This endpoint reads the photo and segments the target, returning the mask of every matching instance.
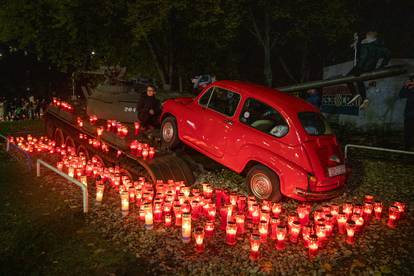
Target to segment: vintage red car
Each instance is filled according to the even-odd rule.
[[[167,100],[163,106],[161,133],[163,142],[171,148],[176,147],[180,141],[236,172],[245,175],[247,184],[251,192],[259,199],[280,200],[282,195],[300,200],[319,200],[331,198],[341,194],[346,180],[346,168],[342,151],[335,135],[318,109],[300,99],[266,87],[248,83],[224,80],[215,82],[207,87],[195,98],[179,98]]]

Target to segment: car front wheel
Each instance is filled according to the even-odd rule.
[[[162,121],[161,130],[162,141],[165,146],[171,149],[172,149],[176,148],[179,144],[180,141],[179,141],[177,125],[176,120],[174,117],[167,117]]]
[[[269,200],[273,202],[277,202],[281,200],[282,196],[280,190],[280,182],[278,177],[273,171],[266,167],[262,165],[254,165],[249,171],[246,178],[247,185],[249,189],[258,199],[263,200]]]

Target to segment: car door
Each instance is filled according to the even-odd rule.
[[[205,142],[203,140],[204,122],[204,118],[208,103],[212,95],[214,88],[213,86],[207,90],[196,100],[188,106],[185,115],[182,120],[180,127],[180,134],[182,139],[196,147],[200,147],[205,148],[201,145]]]
[[[203,116],[202,139],[203,143],[202,144],[203,149],[214,157],[219,159],[223,158],[229,138],[231,135],[232,128],[234,123],[234,117],[241,98],[240,94],[235,92],[218,87],[215,87]]]

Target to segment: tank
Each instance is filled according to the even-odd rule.
[[[114,119],[121,122],[130,123],[137,120],[137,105],[140,100],[141,93],[137,92],[138,88],[143,88],[121,79],[125,73],[125,68],[113,67],[105,68],[103,72],[93,72],[96,74],[105,76],[105,81],[94,88],[88,88],[84,86],[81,87],[87,102],[86,110],[88,115],[96,115],[98,118],[107,120],[110,119]]]

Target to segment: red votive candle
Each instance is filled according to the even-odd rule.
[[[214,233],[214,227],[215,229],[214,222],[210,221],[207,221],[205,224],[205,236],[208,237],[212,237]]]
[[[381,218],[383,207],[382,202],[376,201],[374,204],[374,209],[375,219],[380,220]]]
[[[392,203],[392,206],[396,206],[398,209],[397,219],[399,219],[404,216],[404,215],[406,208],[406,204],[401,202],[397,202],[399,201]]]
[[[325,219],[326,235],[328,236],[332,236],[334,228],[334,221],[335,219],[330,213],[325,215]]]
[[[353,211],[353,204],[351,202],[347,202],[345,203],[344,203],[342,208],[342,212],[346,214],[347,219],[350,219],[351,216]]]
[[[331,203],[331,215],[336,219],[337,216],[339,212],[339,208],[338,204],[333,203],[332,205]]]
[[[396,226],[397,221],[398,217],[398,213],[399,213],[398,207],[393,205],[389,207],[389,215],[387,223],[387,226],[391,228],[395,228]]]
[[[239,235],[239,236],[244,234],[245,232],[245,216],[242,214],[237,214],[236,217],[237,231],[237,235]]]
[[[298,204],[297,210],[299,221],[301,225],[305,225],[309,223],[309,217],[308,206],[305,204],[300,204],[299,206]]]
[[[318,238],[318,246],[322,248],[324,245],[326,238],[326,227],[324,223],[318,223],[317,222],[315,231]]]
[[[361,232],[364,224],[364,220],[362,216],[357,214],[353,214],[355,215],[352,215],[351,219],[355,222],[355,232],[357,233]]]
[[[345,213],[341,212],[339,212],[337,217],[338,231],[340,234],[344,234],[346,233],[346,229],[347,215]]]
[[[207,199],[212,197],[213,191],[212,185],[207,183],[204,183],[203,186],[203,196]]]
[[[323,205],[322,208],[324,215],[332,213],[331,212],[331,207],[328,205]]]
[[[308,248],[309,244],[309,238],[312,233],[312,226],[308,225],[306,225],[302,227],[302,234],[303,240],[303,244],[305,248]]]
[[[202,227],[196,227],[194,231],[194,235],[195,243],[196,252],[200,253],[204,251],[204,242],[203,244],[204,236],[204,228]]]
[[[319,208],[320,209],[315,210],[313,214],[313,218],[315,222],[319,220],[319,219],[323,219],[324,218],[324,214],[323,209]]]
[[[287,233],[287,229],[285,225],[281,225],[281,224],[277,226],[276,235],[277,240],[276,243],[276,249],[279,250],[283,250],[285,247],[285,238]]]
[[[355,226],[356,228],[355,222],[351,220],[352,221],[348,221],[346,225],[346,233],[347,231],[346,243],[351,244],[351,245],[354,244],[355,234]]]
[[[230,204],[236,207],[237,205],[238,194],[234,192],[231,192],[229,196]]]
[[[319,245],[318,244],[318,238],[315,234],[311,234],[309,237],[308,241],[309,257],[310,258],[312,259],[317,256],[318,252]]]
[[[260,240],[260,236],[257,234],[251,234],[250,239],[250,254],[249,259],[253,261],[256,261],[259,257],[259,250],[261,242]]]
[[[364,204],[363,211],[363,217],[366,225],[367,224],[368,224],[371,218],[371,217],[373,210],[373,203],[369,202],[365,202]]]
[[[272,240],[276,240],[277,238],[277,227],[281,222],[280,218],[273,217],[272,219],[271,217],[270,223],[271,233],[270,237]]]
[[[173,210],[174,210],[175,220],[175,226],[179,226],[178,227],[182,225],[182,217],[181,206],[179,205],[174,205]]]
[[[372,195],[365,195],[364,198],[364,203],[373,203],[374,199],[374,196]]]
[[[356,204],[355,206],[354,204],[353,210],[353,214],[355,214],[362,215],[363,211],[363,206],[360,204]]]
[[[242,195],[240,196],[239,196],[237,200],[237,204],[238,212],[243,213],[244,213],[246,206],[246,196]]]
[[[222,206],[220,209],[220,228],[221,230],[225,230],[226,229],[227,219],[228,210],[226,206]]]
[[[272,212],[274,217],[279,217],[282,211],[282,204],[280,203],[273,203],[272,208]]]
[[[135,136],[139,135],[140,123],[141,122],[134,122],[134,134]]]
[[[170,213],[168,213],[164,215],[165,226],[168,227],[170,227],[172,224],[172,217]]]
[[[161,203],[155,203],[154,206],[154,212],[153,210],[154,218],[154,222],[159,223],[163,221],[162,216],[162,212]]]
[[[235,222],[231,221],[229,221],[228,223],[227,221],[226,232],[226,243],[229,245],[235,245],[236,243],[236,239],[237,227]]]
[[[291,225],[290,232],[289,240],[293,243],[297,243],[298,241],[299,233],[300,235],[301,226],[299,221],[293,221]]]
[[[259,231],[261,242],[264,243],[267,241],[268,231],[268,224],[266,220],[261,220],[259,224]]]

